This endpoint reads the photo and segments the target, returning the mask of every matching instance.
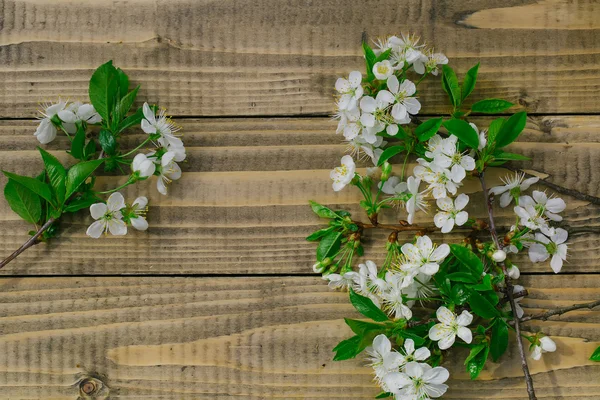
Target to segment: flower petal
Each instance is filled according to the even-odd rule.
[[[99,220],[101,221],[96,221],[91,224],[88,228],[86,232],[87,235],[93,238],[99,238],[105,230],[106,225],[106,221],[104,220]]]
[[[136,229],[142,231],[144,231],[148,229],[148,224],[147,220],[143,217],[141,216],[136,217],[138,218],[131,218],[130,221],[132,226]]]
[[[442,350],[444,350],[450,348],[454,344],[456,336],[453,332],[448,332],[448,334],[439,341],[438,342],[438,347]]]
[[[425,347],[421,347],[414,352],[414,359],[418,360],[419,361],[423,361],[430,357],[431,355],[430,351],[429,349]]]
[[[383,334],[379,334],[381,335],[376,336],[373,342],[372,346],[379,354],[384,355],[390,352],[391,350],[391,343],[387,336]]]
[[[464,309],[463,312],[457,317],[456,321],[458,325],[462,326],[466,326],[470,325],[473,319],[473,315]]]
[[[447,308],[443,306],[442,306],[437,309],[436,314],[437,319],[442,323],[446,325],[452,325],[456,320],[456,315],[451,311]]]
[[[429,384],[442,384],[449,379],[449,373],[447,369],[442,367],[436,367],[426,371],[423,375],[423,381]]]
[[[108,210],[108,208],[106,204],[102,203],[95,203],[90,206],[90,213],[92,217],[96,220],[100,218],[105,215]]]
[[[471,343],[472,341],[472,333],[470,329],[466,327],[462,326],[460,327],[459,327],[457,331],[457,335],[464,341],[467,343]]]
[[[125,223],[121,220],[113,218],[107,222],[108,228],[111,234],[117,236],[119,236],[126,235],[127,231],[127,227]]]
[[[107,206],[108,210],[113,211],[118,211],[126,207],[124,198],[122,194],[118,192],[115,192],[110,195],[107,201]]]

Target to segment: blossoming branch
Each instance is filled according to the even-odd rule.
[[[12,210],[24,220],[34,225],[35,229],[30,232],[31,237],[16,251],[0,263],[0,269],[28,248],[38,243],[47,241],[59,233],[59,221],[64,214],[73,213],[88,208],[94,221],[86,231],[88,236],[99,239],[103,234],[126,235],[129,227],[143,231],[149,228],[146,217],[148,198],[141,196],[128,203],[118,191],[128,186],[155,176],[157,191],[166,196],[168,184],[180,178],[182,173],[178,163],[186,159],[185,147],[178,134],[179,128],[164,112],[147,103],[130,114],[140,86],[131,90],[128,76],[109,61],[98,68],[92,75],[89,85],[89,96],[91,104],[61,101],[43,107],[39,124],[34,135],[42,145],[52,142],[60,132],[70,140],[70,148],[65,150],[76,162],[68,167],[63,165],[58,159],[39,146],[44,168],[37,177],[29,177],[3,171],[8,180],[4,190],[5,197]],[[127,180],[113,189],[102,191],[95,190],[95,174],[102,164],[105,172],[118,172],[127,176]],[[146,136],[140,144],[131,150],[121,148],[119,140],[134,128],[140,126]],[[151,148],[145,152],[141,150],[146,146]]]
[[[310,204],[316,215],[329,220],[328,226],[311,234],[306,240],[318,242],[314,272],[321,273],[332,289],[348,290],[351,303],[367,320],[344,319],[355,335],[335,346],[335,360],[347,360],[365,352],[382,392],[377,398],[393,397],[397,399],[424,400],[442,397],[447,390],[448,371],[441,365],[447,356],[446,351],[457,343],[471,350],[464,363],[472,380],[477,378],[489,357],[497,362],[509,346],[509,331],[515,331],[530,400],[536,398],[521,337],[529,341],[532,360],[539,360],[543,353],[557,350],[554,341],[543,333],[527,334],[521,331],[521,323],[536,318],[541,319],[577,309],[598,306],[600,302],[573,306],[526,318],[519,302],[527,293],[526,289],[512,282],[520,277],[519,267],[511,261],[511,255],[527,250],[532,263],[548,263],[554,272],[559,273],[567,257],[568,232],[559,227],[566,204],[562,199],[532,188],[539,178],[518,174],[505,177],[503,185],[488,190],[484,175],[489,168],[529,158],[504,150],[524,131],[527,115],[523,110],[507,118],[496,118],[486,127],[478,127],[467,120],[471,113],[501,113],[514,105],[502,99],[483,99],[465,109],[465,104],[476,85],[479,63],[469,70],[461,85],[446,56],[420,43],[418,37],[401,35],[378,41],[374,49],[363,43],[367,75],[354,71],[336,81],[338,133],[344,136],[349,151],[330,175],[334,192],[353,185],[362,193],[360,204],[371,224],[354,220],[348,211],[331,209],[315,202]],[[422,121],[417,118],[421,108],[418,85],[430,75],[440,76],[442,88],[448,96],[451,108],[450,118],[432,118]],[[363,239],[369,229],[391,230],[386,245],[386,257],[380,268],[372,261],[361,262],[355,270],[356,258],[364,256]],[[459,192],[468,176],[480,179],[488,213],[488,221],[469,219],[469,195]],[[493,200],[499,196],[499,207],[513,207],[516,222],[500,237],[493,217]],[[463,242],[436,245],[426,233],[437,231],[448,233],[458,228],[466,234]],[[404,209],[403,217],[394,225],[379,223],[379,214],[387,209],[396,214]],[[433,225],[423,226],[414,225],[416,213],[433,215]],[[415,231],[414,240],[400,244],[397,234],[402,231]],[[357,162],[370,164],[365,175],[357,173]],[[409,162],[414,156],[418,164],[408,172]],[[600,348],[591,357],[600,362]],[[392,165],[392,159],[402,162]]]

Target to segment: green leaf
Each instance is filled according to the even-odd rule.
[[[472,275],[479,278],[482,274],[484,267],[482,262],[478,256],[466,247],[456,244],[450,244],[450,248],[451,252],[456,259],[471,272]]]
[[[67,175],[66,184],[66,194],[65,198],[68,199],[75,193],[82,183],[102,164],[104,160],[99,160],[85,161],[74,165],[70,168]]]
[[[593,353],[590,357],[590,359],[591,361],[600,362],[600,345]]]
[[[367,344],[365,344],[362,337],[357,335],[342,341],[332,350],[337,353],[336,354],[333,359],[335,361],[339,361],[351,359],[355,357],[366,348]]]
[[[359,313],[375,321],[379,322],[383,322],[388,321],[387,315],[374,304],[372,300],[367,297],[358,294],[352,289],[350,289],[350,300],[353,305]]]
[[[101,202],[103,200],[90,193],[85,195],[77,198],[73,200],[65,207],[64,212],[75,212],[85,208],[87,208],[93,204]]]
[[[111,60],[97,68],[90,79],[89,88],[89,97],[95,109],[107,124],[110,120],[110,114],[114,108],[118,89],[119,89],[120,83],[119,75]]]
[[[310,234],[306,239],[308,241],[315,241],[326,235],[334,229],[336,227],[327,227],[329,228],[324,228],[316,231]]]
[[[84,128],[80,125],[79,125],[76,133],[71,143],[71,147],[70,154],[75,158],[81,160],[85,159],[84,151],[86,136]]]
[[[425,343],[425,339],[413,333],[409,332],[405,330],[400,330],[396,331],[397,334],[405,339],[412,339],[414,342],[416,346],[420,346],[424,344]]]
[[[56,203],[60,207],[64,203],[66,186],[66,170],[57,158],[52,155],[43,149],[38,147],[42,157],[45,167],[45,171],[48,177]]]
[[[345,318],[344,319],[346,323],[352,330],[352,331],[358,335],[363,336],[369,332],[375,331],[379,334],[385,331],[385,326],[381,324],[376,324],[364,321]]]
[[[375,399],[379,399],[391,397],[393,396],[393,393],[387,392],[380,392],[375,398]]]
[[[319,243],[316,250],[317,260],[321,261],[325,258],[336,253],[340,247],[342,235],[341,232],[331,232],[323,237]]]
[[[137,125],[141,123],[142,119],[144,119],[143,110],[141,106],[134,114],[124,119],[119,125],[118,129],[118,133],[120,133],[126,129],[127,129],[135,125]]]
[[[500,312],[483,296],[479,292],[471,291],[468,302],[471,309],[475,314],[484,318],[493,318],[500,315]]]
[[[468,146],[474,149],[477,149],[479,145],[479,137],[477,133],[466,121],[457,119],[451,119],[443,123],[443,126],[447,129],[449,133],[456,136],[464,143]]]
[[[486,347],[486,344],[476,344],[478,345],[474,345],[471,349],[469,355],[465,360],[464,365],[466,365]]]
[[[40,197],[35,193],[23,185],[11,179],[9,179],[4,189],[4,195],[11,209],[24,220],[33,224],[37,224],[41,218],[42,210]]]
[[[334,219],[339,218],[341,217],[332,210],[327,207],[313,201],[309,201],[309,202],[314,213],[323,218],[327,218]]]
[[[468,371],[472,380],[477,378],[482,370],[487,360],[490,349],[486,344],[467,364],[467,373]]]
[[[446,277],[452,281],[454,281],[468,283],[477,283],[478,279],[471,273],[459,272],[455,272],[450,274],[449,273]]]
[[[497,361],[507,349],[509,340],[508,333],[508,327],[504,320],[498,319],[494,324],[492,328],[492,334],[490,346],[490,350],[493,361]]]
[[[420,142],[424,142],[428,140],[435,135],[438,131],[442,123],[443,119],[441,118],[433,118],[435,119],[430,119],[424,122],[415,129],[414,134],[416,135]]]
[[[86,145],[84,149],[84,159],[87,160],[91,158],[96,152],[96,145],[94,140],[92,138]]]
[[[499,161],[526,161],[531,160],[531,158],[518,154],[499,151],[494,154],[494,160]]]
[[[379,62],[388,59],[391,53],[392,49],[390,49],[392,48],[388,49],[379,54],[375,60],[375,62]]]
[[[482,282],[478,284],[471,287],[474,290],[480,291],[484,291],[493,290],[493,288],[491,280],[491,276],[492,275],[488,274],[483,277]]]
[[[126,115],[129,111],[134,102],[140,87],[139,84],[135,89],[128,93],[120,100],[116,110],[116,114],[118,115],[118,120],[121,121]]]
[[[477,113],[497,113],[508,109],[514,105],[513,103],[500,99],[484,99],[473,104],[470,111]]]
[[[492,121],[489,126],[487,135],[488,139],[488,146],[495,141],[498,134],[503,125],[506,121],[504,118],[499,118]]]
[[[371,47],[370,47],[364,40],[362,44],[365,57],[365,58],[367,77],[368,80],[371,81],[375,79],[375,76],[373,72],[373,67],[376,62],[377,57],[376,56]]]
[[[496,137],[497,148],[501,148],[506,146],[516,140],[517,138],[525,128],[526,122],[527,117],[526,112],[522,111],[515,114],[510,117],[502,126]]]
[[[377,165],[377,166],[381,166],[382,165],[389,159],[400,153],[405,150],[404,146],[397,145],[399,146],[392,146],[384,150],[379,158]]]
[[[451,287],[450,297],[454,303],[458,305],[462,305],[469,300],[470,290],[462,283],[458,283]]]
[[[455,108],[461,105],[461,90],[458,81],[457,77],[454,71],[451,67],[447,65],[442,65],[442,84],[444,89],[448,95],[450,99],[451,103]]]
[[[468,71],[463,82],[462,87],[462,102],[471,94],[475,87],[477,78],[478,70],[480,63],[478,63]]]
[[[122,69],[118,68],[116,68],[116,72],[118,80],[118,85],[120,97],[121,99],[125,97],[127,94],[129,90],[129,79],[127,75]]]
[[[116,153],[116,146],[117,144],[115,138],[111,132],[107,130],[101,129],[99,135],[99,141],[102,148],[107,155],[112,156]]]
[[[52,204],[54,203],[51,190],[49,185],[35,178],[25,176],[21,176],[16,174],[5,171],[3,171],[4,175],[13,180],[21,184],[34,193],[38,195]]]

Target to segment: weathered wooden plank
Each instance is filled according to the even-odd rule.
[[[33,115],[38,102],[51,100],[59,96],[84,100],[87,96],[87,82],[94,68],[111,58],[130,73],[134,81],[143,83],[140,99],[159,103],[178,115],[291,115],[331,112],[333,87],[336,76],[363,67],[359,44],[364,31],[372,38],[403,32],[414,32],[449,56],[452,64],[462,73],[478,61],[482,62],[475,100],[485,97],[504,97],[539,113],[600,112],[600,101],[596,95],[600,82],[600,26],[596,19],[597,3],[593,0],[563,1],[559,0],[527,1],[460,0],[449,2],[411,0],[402,2],[387,0],[379,2],[322,0],[317,2],[302,0],[218,1],[153,1],[117,2],[106,0],[92,2],[7,0],[2,2],[0,10],[0,116],[20,117]],[[425,113],[441,112],[447,106],[438,82],[429,81],[420,88]]]
[[[112,398],[276,399],[371,398],[377,393],[368,368],[362,359],[333,363],[331,349],[337,342],[352,334],[341,317],[357,317],[344,293],[332,292],[319,278],[72,278],[0,278],[0,397],[26,399],[76,398],[78,387],[71,386],[80,377],[95,373],[104,375]],[[587,360],[589,355],[600,342],[600,311],[567,313],[558,321],[528,323],[530,331],[542,330],[557,341],[559,351],[531,364],[539,399],[596,399],[600,394],[597,378],[600,366]],[[460,349],[452,350],[445,365],[450,369],[452,378],[447,398],[466,399],[521,399],[525,393],[515,346],[497,363],[492,363],[479,380],[470,382],[460,361],[465,355]],[[538,312],[550,307],[593,300],[600,297],[600,277],[596,275],[524,277],[521,281],[530,291],[530,297],[522,302],[527,312]]]
[[[147,233],[134,232],[124,238],[107,237],[94,241],[84,235],[91,218],[84,212],[66,217],[63,223],[64,232],[49,245],[39,245],[27,251],[0,273],[8,274],[209,273],[307,273],[314,256],[314,245],[303,240],[320,222],[306,205],[309,199],[350,209],[358,216],[358,191],[346,190],[336,194],[331,189],[327,170],[335,166],[345,149],[333,132],[334,125],[325,119],[292,119],[180,120],[189,150],[188,160],[183,166],[185,172],[181,181],[174,183],[169,197],[160,196],[151,182],[123,192],[131,199],[140,194],[149,195],[151,202],[149,217],[152,226]],[[526,132],[514,149],[534,159],[521,165],[546,177],[549,181],[581,193],[600,196],[600,175],[594,166],[600,155],[600,117],[531,117]],[[596,249],[600,243],[600,207],[567,196],[568,205],[563,226],[572,231],[570,261],[565,271],[596,272],[599,266]],[[33,136],[34,121],[1,121],[0,126],[0,168],[36,176],[41,167]],[[26,240],[27,228],[2,200],[0,204],[0,254],[7,254]],[[366,248],[372,259],[381,260],[385,233],[376,233]],[[512,210],[498,210],[499,225],[509,226],[513,221]],[[470,207],[473,216],[485,217],[486,211],[476,197]],[[530,266],[525,257],[518,260],[526,271],[550,271],[547,265]],[[49,145],[51,152],[68,146],[65,137]],[[115,179],[101,178],[98,183],[104,190],[113,187]],[[471,193],[479,192],[478,182],[468,182],[464,189]],[[490,183],[498,183],[504,169],[489,175]],[[388,212],[384,219],[405,218],[403,213]],[[129,144],[139,143],[140,137],[132,134]],[[63,152],[56,152],[66,163],[70,160]],[[489,118],[475,121],[484,127]],[[448,240],[460,240],[460,234],[455,234]],[[420,221],[432,224],[423,214]],[[6,179],[0,176],[0,185],[4,185]],[[442,235],[434,234],[439,241]]]

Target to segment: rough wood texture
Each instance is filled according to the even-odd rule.
[[[5,278],[0,281],[0,397],[14,399],[75,399],[78,393],[77,380],[92,373],[103,374],[113,399],[323,399],[373,398],[377,392],[368,368],[361,359],[333,363],[331,348],[340,340],[350,336],[351,332],[343,323],[342,316],[357,317],[344,293],[331,292],[319,278],[125,278]],[[600,344],[600,311],[566,314],[559,321],[533,322],[526,326],[533,331],[542,330],[555,338],[560,350],[531,365],[540,399],[598,399],[600,387],[597,381],[598,366],[587,360],[591,351]],[[479,381],[469,381],[460,362],[445,364],[451,371],[451,389],[446,398],[457,399],[493,399],[523,399],[524,387],[514,347],[497,363],[491,363]],[[530,289],[531,297],[523,302],[526,312],[538,312],[552,306],[593,300],[600,297],[600,279],[597,275],[524,277],[521,282]],[[456,348],[451,357],[464,358],[465,354]]]
[[[190,154],[182,180],[174,183],[169,197],[158,195],[153,181],[124,192],[132,200],[138,194],[149,195],[151,228],[147,233],[134,232],[124,238],[107,237],[95,240],[85,237],[85,228],[91,221],[85,210],[64,220],[62,235],[50,246],[42,244],[28,250],[1,272],[6,275],[19,274],[141,274],[146,273],[207,274],[308,273],[314,259],[315,245],[303,239],[322,222],[311,211],[307,204],[309,199],[349,209],[362,219],[362,212],[358,209],[359,191],[349,188],[337,194],[331,190],[328,170],[336,165],[344,150],[331,122],[324,118],[298,119],[180,120]],[[600,196],[600,174],[594,166],[600,155],[600,117],[553,117],[531,117],[527,129],[515,149],[534,159],[519,165],[569,189],[594,196]],[[600,245],[599,230],[600,207],[567,196],[568,208],[563,226],[571,231],[569,263],[565,266],[565,272],[597,272],[599,264],[595,249]],[[41,167],[33,136],[34,123],[27,121],[2,121],[0,125],[0,142],[4,151],[0,153],[0,167],[23,174],[36,175]],[[0,206],[0,254],[8,254],[26,240],[29,227],[1,201]],[[381,259],[385,233],[379,232],[367,246],[367,255],[376,260]],[[518,260],[526,271],[550,272],[549,265],[531,265],[524,256]],[[473,216],[486,217],[483,200],[476,198],[469,206]],[[498,210],[499,226],[512,225],[512,210]],[[498,183],[507,170],[497,170],[489,176],[489,184]],[[475,194],[480,190],[477,181],[467,183],[466,190]],[[65,148],[67,138],[50,145],[51,150]],[[100,179],[100,188],[109,189],[108,183],[115,180]],[[490,118],[474,120],[484,127]],[[421,221],[431,225],[430,218],[421,214]],[[130,144],[139,143],[140,136],[133,136]],[[460,240],[460,233],[455,233],[450,240]],[[384,219],[393,220],[393,210]],[[69,157],[57,152],[66,163]],[[406,218],[402,211],[396,218]]]
[[[332,109],[331,97],[336,76],[363,67],[359,44],[364,31],[372,38],[402,31],[417,33],[449,56],[452,64],[463,73],[476,62],[481,61],[478,89],[472,100],[488,97],[503,97],[539,113],[588,113],[600,111],[600,100],[596,94],[600,85],[600,30],[596,0],[510,0],[499,3],[493,0],[419,1],[304,0],[214,1],[205,0],[160,1],[156,0],[79,2],[74,0],[48,1],[3,0],[0,9],[0,116],[20,117],[33,115],[38,102],[51,100],[59,95],[73,99],[86,99],[87,82],[93,69],[110,58],[128,71],[136,82],[144,82],[140,97],[169,108],[174,115],[288,115],[330,113]],[[444,111],[446,106],[438,81],[424,83],[421,96],[426,98],[424,112],[433,113]]]

